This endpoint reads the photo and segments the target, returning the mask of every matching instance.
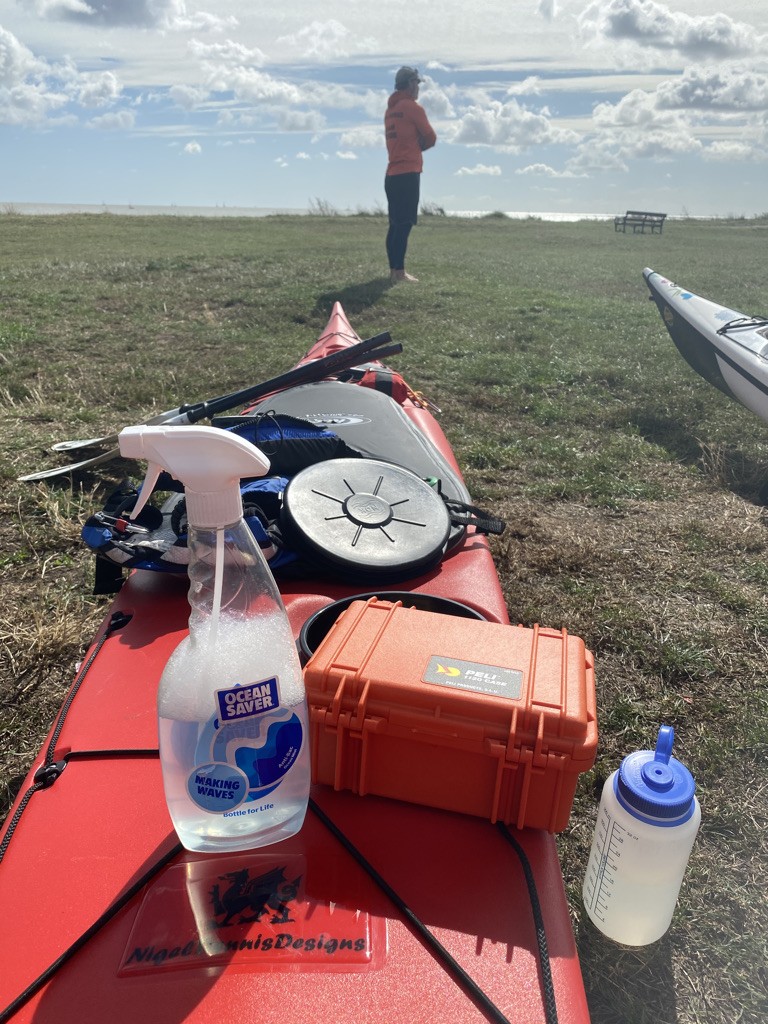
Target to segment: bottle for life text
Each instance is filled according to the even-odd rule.
[[[310,780],[308,711],[302,673],[292,632],[277,586],[258,545],[242,516],[239,479],[264,475],[270,464],[258,449],[234,434],[216,428],[192,426],[127,427],[119,437],[123,455],[147,459],[150,464],[139,502],[131,515],[135,517],[163,467],[185,485],[188,524],[190,632],[172,653],[161,676],[158,695],[160,757],[167,807],[179,838],[187,850],[214,853],[252,849],[290,837],[301,828],[307,808]]]
[[[688,860],[701,819],[701,810],[695,795],[695,783],[688,769],[671,754],[675,730],[664,725],[659,732],[655,751],[637,751],[626,757],[604,786],[583,888],[584,905],[591,920],[608,937],[620,943],[632,946],[646,945],[659,939],[669,928]]]

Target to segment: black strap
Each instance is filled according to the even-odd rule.
[[[314,800],[310,799],[309,806],[313,812],[394,904],[414,929],[421,940],[433,953],[445,969],[491,1021],[497,1024],[510,1024],[509,1020],[405,902],[349,839],[318,806]],[[511,834],[505,825],[499,823],[499,829],[518,855],[522,865],[531,901],[536,931],[545,1008],[546,1024],[557,1024],[558,1019],[547,944],[540,904],[532,869],[524,850]]]
[[[768,318],[758,315],[752,316],[744,316],[733,319],[717,330],[717,334],[722,335],[726,335],[729,331],[741,329],[755,329],[768,324]]]
[[[498,822],[497,826],[500,832],[513,848],[519,857],[524,872],[533,914],[537,938],[539,967],[541,974],[541,984],[545,1007],[545,1019],[548,1024],[557,1024],[558,1019],[548,946],[541,907],[530,862],[524,850],[504,823]]]
[[[506,523],[476,506],[454,499],[447,498],[443,494],[443,499],[449,511],[451,523],[455,525],[465,526],[474,526],[477,533],[500,535],[506,529]]]

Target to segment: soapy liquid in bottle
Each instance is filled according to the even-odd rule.
[[[159,732],[166,798],[173,824],[185,848],[201,852],[237,851],[268,845],[297,833],[303,822],[307,804],[309,769],[309,726],[300,667],[285,616],[278,613],[244,621],[221,615],[213,650],[202,651],[186,637],[170,658],[165,671],[159,706]],[[244,710],[243,720],[237,714],[230,725],[222,721],[222,710]],[[276,664],[281,666],[276,683],[280,707],[271,711]],[[264,713],[250,713],[264,703]]]

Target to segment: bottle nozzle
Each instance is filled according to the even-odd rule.
[[[138,502],[131,517],[138,515],[152,491],[163,468],[184,485],[187,498],[188,523],[203,528],[220,528],[236,521],[242,513],[239,484],[240,479],[262,476],[269,471],[270,461],[260,450],[238,435],[212,427],[196,426],[140,425],[125,428],[119,436],[120,451],[124,456],[146,459],[149,464]]]
[[[668,764],[672,755],[672,751],[674,742],[674,728],[670,726],[661,726],[658,735],[654,755],[654,761],[659,761]]]

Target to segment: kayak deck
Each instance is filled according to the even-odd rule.
[[[305,824],[298,836],[264,849],[218,857],[179,851],[165,804],[157,752],[156,691],[165,661],[187,630],[187,578],[136,570],[119,592],[75,682],[74,696],[49,757],[41,751],[18,798],[17,809],[43,763],[62,762],[66,765],[52,784],[33,793],[7,846],[0,870],[0,904],[6,909],[0,939],[0,1021],[133,1024],[140,1020],[218,1024],[233,1018],[285,1024],[323,1018],[337,1022],[499,1021],[526,1022],[549,1020],[542,989],[536,924],[519,849],[529,863],[541,906],[559,1022],[581,1024],[589,1017],[554,838],[540,830],[510,831],[514,843],[486,820],[379,798],[358,796],[315,785]],[[435,570],[397,587],[468,604],[492,621],[508,623],[504,599],[486,539],[470,530]],[[296,637],[310,614],[362,588],[327,580],[282,583],[281,592]],[[125,903],[9,1018],[1,1011],[87,933],[122,896]],[[357,339],[339,306],[308,358]],[[453,466],[456,461],[436,420],[415,400],[405,410]]]

